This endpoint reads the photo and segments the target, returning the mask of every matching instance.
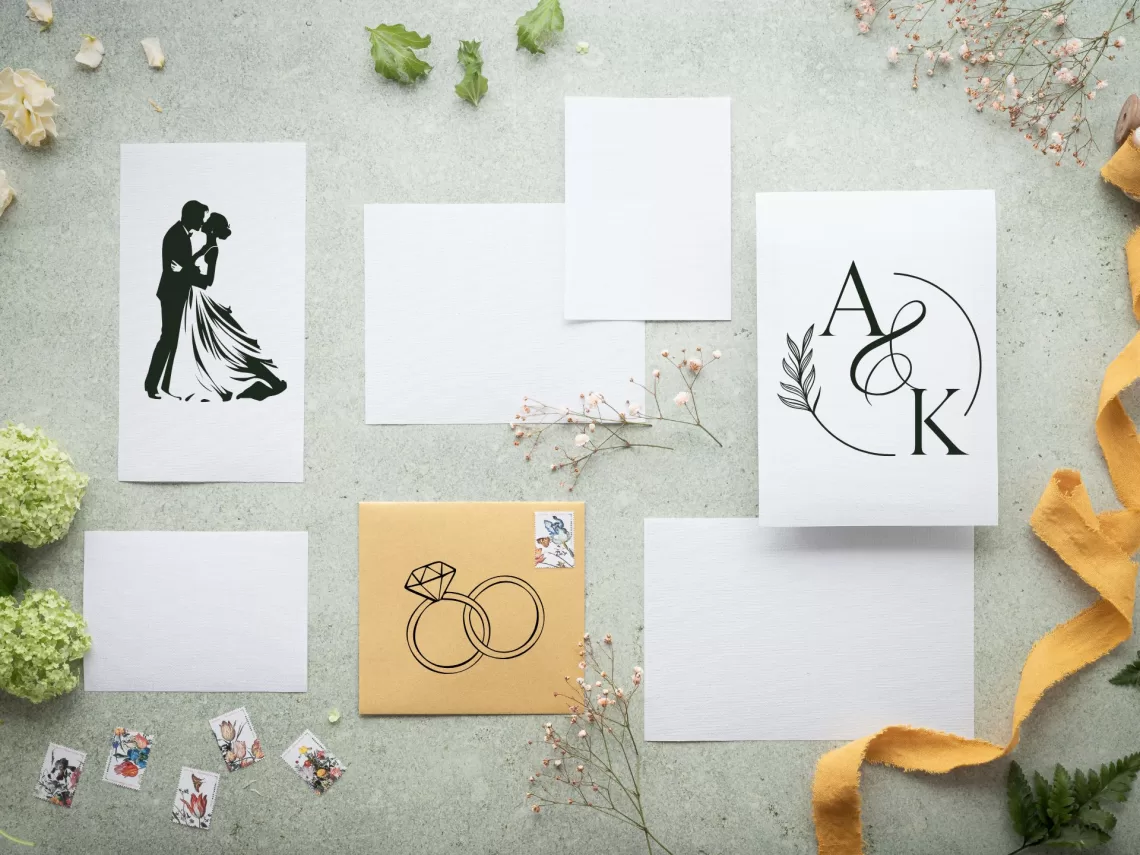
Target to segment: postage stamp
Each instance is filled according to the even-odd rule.
[[[534,552],[536,568],[567,568],[575,566],[574,542],[574,512],[570,511],[544,512],[535,512]]]
[[[102,780],[122,787],[139,790],[141,786],[141,780],[147,768],[150,752],[154,744],[154,737],[140,732],[118,727],[113,732],[111,739],[111,747]]]
[[[48,747],[34,792],[36,797],[62,807],[71,807],[77,785],[83,769],[86,753],[78,750],[52,743]]]
[[[232,771],[252,765],[264,757],[264,751],[251,723],[248,713],[244,707],[226,712],[209,722],[222,755],[223,760],[228,770]]]
[[[323,795],[337,781],[341,778],[346,769],[338,759],[330,753],[315,735],[307,730],[282,754],[282,759],[319,795]]]
[[[193,828],[208,830],[215,810],[217,789],[220,778],[218,774],[186,767],[182,767],[172,811],[172,821],[177,824]]]

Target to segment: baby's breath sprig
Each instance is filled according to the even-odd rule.
[[[672,356],[668,350],[662,350],[660,355],[678,374],[682,387],[672,399],[678,416],[667,415],[660,399],[669,395],[662,390],[660,369],[653,369],[651,386],[630,378],[630,383],[645,391],[650,408],[626,401],[623,409],[612,405],[601,392],[581,393],[577,407],[559,407],[524,396],[521,408],[510,423],[514,446],[524,447],[524,460],[531,461],[550,431],[572,437],[572,445],[563,441],[553,446],[556,457],[549,467],[555,474],[569,469],[570,477],[559,484],[573,491],[586,466],[599,455],[638,448],[673,450],[670,446],[642,440],[639,432],[652,427],[653,422],[678,424],[699,429],[721,448],[722,443],[702,422],[697,403],[696,385],[710,364],[721,359],[722,353],[715,349],[707,358],[699,345],[692,356],[683,348],[678,356]]]
[[[965,94],[976,111],[1004,113],[1012,127],[1059,167],[1067,154],[1079,165],[1086,166],[1089,149],[1095,146],[1087,112],[1098,93],[1106,88],[1109,81],[1096,72],[1101,61],[1112,62],[1127,40],[1119,30],[1134,23],[1137,0],[1123,0],[1102,31],[1080,36],[1070,27],[1070,17],[1077,0],[1058,0],[1040,5],[1014,6],[1006,0],[912,0],[879,8],[879,0],[858,0],[854,12],[860,34],[869,32],[873,23],[885,14],[903,40],[903,47],[891,46],[887,52],[888,63],[896,64],[904,54],[913,58],[911,87],[917,90],[921,76],[933,77],[939,70],[961,63],[966,81]]]

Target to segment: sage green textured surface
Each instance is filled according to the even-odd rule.
[[[754,192],[780,190],[997,188],[1001,526],[976,531],[976,724],[978,736],[1005,742],[1020,666],[1033,640],[1089,603],[1091,593],[1030,531],[1026,521],[1054,467],[1080,467],[1100,509],[1116,506],[1092,428],[1103,367],[1134,334],[1122,248],[1140,210],[1088,169],[1054,168],[994,117],[975,115],[964,102],[960,72],[949,71],[911,92],[907,65],[886,67],[891,28],[860,38],[844,0],[695,0],[565,1],[566,28],[539,57],[515,49],[515,23],[531,0],[381,2],[57,0],[55,26],[45,34],[24,18],[22,1],[0,2],[0,65],[34,68],[58,90],[61,137],[39,151],[0,133],[0,160],[20,198],[0,220],[0,416],[44,427],[93,479],[70,537],[21,559],[29,579],[81,603],[82,531],[100,529],[309,530],[309,693],[300,695],[74,694],[39,706],[0,698],[0,828],[54,853],[481,853],[645,852],[637,834],[583,811],[529,813],[523,799],[543,720],[531,717],[359,718],[356,713],[356,504],[362,500],[534,500],[559,496],[556,476],[523,462],[505,427],[370,427],[363,424],[363,204],[370,202],[546,202],[563,200],[563,95],[660,96],[730,95],[733,100],[733,321],[649,324],[646,353],[698,343],[725,353],[703,383],[701,412],[726,447],[666,428],[678,452],[615,456],[587,475],[576,493],[588,508],[588,628],[614,634],[625,671],[642,659],[642,518],[756,514],[756,453]],[[308,144],[306,455],[304,484],[148,485],[116,481],[118,334],[118,155],[120,142],[300,140]],[[810,805],[811,772],[826,743],[655,744],[646,751],[645,784],[652,825],[677,853],[814,853]],[[1005,763],[936,778],[869,769],[863,784],[868,851],[877,855],[1001,855],[1017,846],[1005,815]],[[1140,692],[1107,684],[1136,651],[1135,641],[1051,692],[1029,722],[1016,756],[1027,770],[1096,765],[1140,749]],[[434,38],[422,55],[436,69],[419,85],[402,87],[375,74],[364,27],[397,22]],[[307,727],[349,766],[345,778],[322,799],[310,793],[277,756]],[[266,760],[238,773],[224,773],[207,719],[244,703],[266,745]],[[70,811],[33,799],[33,783],[49,740],[88,751],[88,766]],[[154,732],[158,741],[139,793],[100,782],[111,729],[118,725]],[[176,827],[169,814],[181,765],[222,771],[217,810],[209,832]],[[1100,163],[1108,156],[1116,110],[1136,76],[1139,30],[1095,103]],[[491,89],[477,111],[454,95],[459,39],[480,39]],[[1140,798],[1121,809],[1114,855],[1140,852]],[[101,69],[88,72],[72,61],[84,32],[100,36],[108,51]],[[1078,29],[1097,31],[1116,8],[1112,0],[1090,0],[1077,8]],[[169,56],[165,71],[148,69],[139,40],[159,36]],[[928,225],[957,253],[956,225],[932,209]],[[471,360],[512,360],[510,342],[487,341]],[[718,697],[699,681],[688,688],[694,717]],[[148,608],[142,589],[124,607],[124,621]],[[345,713],[335,726],[325,716],[335,705]]]

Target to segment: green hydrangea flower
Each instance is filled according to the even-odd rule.
[[[83,617],[71,609],[70,603],[53,589],[28,591],[20,603],[10,597],[0,597],[0,690],[36,703],[54,698],[73,690],[79,682],[78,670],[70,664],[83,656],[91,644]]]
[[[34,548],[56,541],[66,534],[78,509],[89,479],[75,469],[70,457],[38,428],[32,430],[23,425],[10,423],[0,430],[0,542],[18,542]]]

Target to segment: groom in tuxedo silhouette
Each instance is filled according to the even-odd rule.
[[[159,386],[168,394],[175,351],[177,347],[182,316],[197,271],[194,264],[190,232],[201,229],[208,213],[207,205],[191,200],[183,206],[180,221],[174,224],[165,234],[162,245],[162,272],[157,292],[161,307],[162,324],[160,337],[154,349],[145,383],[145,390],[151,399],[160,399]]]

